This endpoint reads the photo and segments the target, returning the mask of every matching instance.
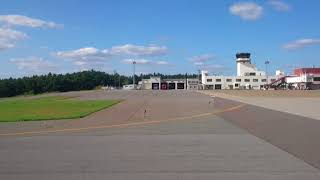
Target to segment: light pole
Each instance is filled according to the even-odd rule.
[[[135,89],[135,66],[136,62],[134,59],[132,63],[133,63],[133,89]]]
[[[121,87],[121,77],[119,73],[119,83],[118,81],[119,85],[119,90]]]
[[[115,90],[117,87],[116,82],[116,78],[115,80],[117,73],[115,69],[114,72],[114,86]]]
[[[268,66],[270,63],[270,61],[266,60],[265,63],[266,73],[265,71],[266,75],[266,79],[268,85],[269,84],[268,79]]]
[[[201,89],[200,88],[200,75],[201,71],[202,70],[198,69],[198,72],[197,77],[198,75],[197,80],[198,80],[197,83],[197,90]]]

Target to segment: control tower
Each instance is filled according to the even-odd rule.
[[[264,75],[266,74],[262,71],[258,71],[255,65],[253,64],[251,64],[251,57],[250,59],[251,54],[249,53],[238,53],[236,54],[237,72],[237,76],[259,76]]]

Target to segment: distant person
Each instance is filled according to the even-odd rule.
[[[144,119],[146,117],[147,111],[145,108],[144,113]]]

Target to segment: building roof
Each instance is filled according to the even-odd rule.
[[[298,76],[299,76],[303,74],[320,74],[320,68],[298,68],[294,70],[294,74]]]

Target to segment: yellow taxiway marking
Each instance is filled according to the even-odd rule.
[[[245,104],[242,104],[235,106],[217,111],[210,113],[205,113],[189,116],[172,118],[164,120],[160,120],[146,121],[129,123],[114,125],[110,125],[92,126],[80,128],[70,128],[53,130],[35,131],[31,131],[12,133],[8,133],[0,134],[0,136],[17,136],[24,135],[43,134],[49,133],[66,132],[71,132],[88,130],[101,129],[114,128],[118,127],[118,128],[131,126],[142,125],[154,124],[164,122],[182,120],[183,120],[202,117],[214,115],[220,113],[231,111],[238,109],[244,106],[245,106]]]

